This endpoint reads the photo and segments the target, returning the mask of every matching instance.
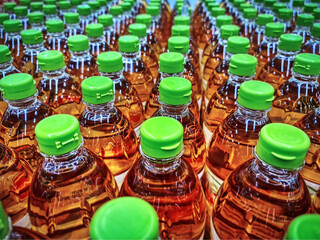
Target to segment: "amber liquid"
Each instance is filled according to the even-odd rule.
[[[170,7],[167,1],[166,1],[161,4],[161,17],[159,21],[160,28],[163,34],[162,36],[164,37],[160,38],[159,39],[159,40],[163,50],[167,48],[168,41],[169,37],[171,37],[172,20],[171,11]]]
[[[215,49],[216,49],[217,45],[216,35],[214,35],[212,39],[210,39],[204,48],[204,49],[201,56],[200,52],[199,50],[199,54],[201,58],[199,61],[200,63],[200,71],[202,72],[202,76],[203,78],[203,74],[204,68],[208,58],[209,58]]]
[[[118,39],[119,37],[117,33],[112,30],[113,31],[107,31],[109,30],[105,31],[105,36],[106,42],[108,45],[110,49],[110,51],[118,51],[119,49],[118,43]]]
[[[276,56],[277,52],[278,43],[276,42],[270,42],[263,41],[259,47],[258,49],[258,53],[256,57],[257,57],[258,63],[256,71],[256,79],[261,73],[261,72],[267,63],[269,62]]]
[[[71,36],[78,35],[83,35],[84,33],[84,32],[81,28],[80,30],[80,25],[79,28],[70,27],[69,28],[67,24],[66,26],[65,34],[66,38],[67,38]]]
[[[20,240],[31,240],[29,239],[38,240],[49,239],[49,238],[42,234],[37,232],[30,229],[14,226],[10,235],[9,239]]]
[[[162,35],[164,34],[161,30],[159,25],[158,22],[152,22],[152,28],[153,30],[147,32],[147,42],[148,44],[156,55],[156,56],[158,60],[159,56],[163,53],[163,50],[161,44],[161,39],[166,38],[166,37]]]
[[[196,38],[196,42],[198,42],[199,49],[205,50],[204,49],[205,47],[208,42],[212,39],[214,34],[215,34],[215,26],[210,21],[206,23],[205,22],[202,26],[201,24],[202,31],[200,31],[197,40]]]
[[[100,40],[90,40],[90,51],[89,51],[91,55],[92,55],[95,60],[97,60],[98,55],[104,52],[109,51],[110,51],[110,47],[103,41],[105,40],[98,41]]]
[[[267,167],[262,165],[261,160],[253,159],[244,163],[232,172],[224,182],[219,192],[214,204],[212,222],[215,230],[220,239],[283,239],[289,224],[294,218],[300,215],[311,212],[311,199],[307,187],[299,173],[292,173],[288,177],[288,173],[282,174],[283,170],[272,171],[268,171]]]
[[[75,154],[67,154],[63,159],[60,155],[59,159],[52,161],[48,159],[37,170],[32,181],[29,199],[29,212],[32,229],[50,237],[56,239],[78,239],[89,238],[89,226],[91,218],[97,209],[106,202],[118,196],[118,188],[110,171],[102,160],[90,151],[82,147],[75,151],[80,151]]]
[[[252,56],[257,56],[259,53],[259,47],[263,40],[263,37],[265,30],[260,29],[262,28],[257,28],[252,34],[250,37],[250,45],[249,54],[254,55]]]
[[[149,44],[146,43],[148,42],[142,42],[144,43],[140,43],[140,56],[142,60],[146,66],[150,71],[153,77],[154,81],[155,83],[159,74],[158,68],[159,68],[158,60],[155,53]]]
[[[308,53],[310,53],[320,55],[320,45],[319,40],[313,41],[312,38],[314,37],[311,37],[311,40],[306,43],[302,48],[301,52]]]
[[[153,163],[143,157],[137,161],[129,171],[122,186],[120,196],[132,196],[141,198],[148,202],[154,207],[158,214],[159,220],[159,237],[162,239],[201,239],[204,229],[206,213],[206,203],[201,185],[191,166],[184,159],[177,159],[173,162],[169,163]]]
[[[68,49],[67,38],[64,37],[64,35],[61,37],[51,37],[51,35],[45,44],[45,47],[49,50],[57,50],[63,53],[66,62],[67,61],[71,58],[70,53]]]
[[[16,36],[18,34],[14,34],[15,36],[7,36],[7,38],[4,44],[8,46],[10,51],[11,51],[11,55],[15,65],[18,66],[19,66],[21,60],[25,49],[20,36]]]

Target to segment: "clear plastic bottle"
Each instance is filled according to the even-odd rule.
[[[28,14],[28,20],[30,27],[28,25],[28,29],[36,29],[41,31],[43,35],[43,38],[46,39],[47,32],[46,27],[44,23],[44,17],[43,13],[39,12],[33,12]]]
[[[311,35],[310,40],[305,43],[302,48],[302,52],[306,53],[310,53],[320,55],[320,23],[314,23],[311,31]]]
[[[82,135],[84,139],[84,146],[93,152],[103,160],[108,167],[115,178],[118,186],[120,187],[128,170],[139,157],[138,142],[133,128],[129,121],[121,111],[114,106],[114,86],[113,81],[109,78],[101,76],[95,76],[84,80],[81,85],[83,97],[83,101],[86,107],[79,117],[79,122]]]
[[[277,2],[277,0],[264,0],[263,5],[263,12],[266,14],[274,14],[272,10],[273,10],[273,4]]]
[[[110,49],[105,40],[103,31],[104,29],[102,24],[98,23],[94,23],[92,24],[88,24],[86,27],[86,33],[89,39],[90,50],[90,54],[92,55],[95,60],[97,60],[97,56],[103,52],[109,51]]]
[[[274,19],[277,23],[278,22],[279,16],[279,10],[282,9],[287,9],[286,4],[279,2],[277,2],[273,4],[273,9]]]
[[[72,12],[77,13],[78,9],[78,5],[79,7],[82,3],[82,1],[80,0],[70,0],[71,4],[71,8]]]
[[[87,25],[93,23],[92,11],[90,7],[87,5],[80,5],[77,7],[77,11],[80,17],[80,27],[84,32],[85,30]]]
[[[150,71],[140,57],[139,48],[140,43],[139,42],[139,38],[135,36],[126,35],[119,38],[119,50],[123,57],[124,68],[123,73],[124,77],[129,81],[136,90],[144,107],[148,99],[148,96],[154,86],[154,82],[153,77]]]
[[[13,65],[13,59],[11,55],[11,53],[7,45],[0,45],[0,79],[8,75],[21,72]],[[3,109],[0,109],[0,110],[3,114]],[[2,117],[2,114],[1,115]]]
[[[14,8],[15,7],[18,5],[14,2],[5,2],[4,4],[3,2],[4,12],[9,14],[10,19],[15,19]]]
[[[133,166],[129,171],[125,179],[120,192],[120,196],[133,196],[141,198],[147,201],[154,207],[158,214],[160,220],[159,235],[161,239],[175,238],[176,239],[203,239],[206,214],[205,197],[200,182],[189,163],[181,157],[183,153],[183,127],[180,122],[174,119],[166,117],[156,117],[143,122],[141,130],[141,144],[140,151],[142,156]]]
[[[148,44],[152,47],[158,58],[163,52],[162,46],[161,46],[160,42],[162,42],[165,37],[165,32],[161,31],[160,24],[160,6],[156,5],[149,5],[146,9],[146,13],[150,15],[151,17],[151,25],[149,26],[145,23],[147,26]],[[137,15],[136,20],[138,23],[137,17],[138,17]]]
[[[30,188],[29,203],[29,213],[32,229],[50,237],[56,239],[76,239],[89,237],[89,227],[90,221],[97,209],[106,202],[118,196],[118,187],[110,171],[103,161],[96,155],[92,152],[84,147],[78,120],[74,116],[63,114],[59,114],[47,118],[38,123],[35,129],[38,145],[45,160],[39,166],[33,177]],[[49,220],[42,221],[45,217]]]
[[[293,14],[293,10],[288,8],[281,8],[283,9],[279,9],[278,14],[278,20],[277,22],[284,24],[284,33],[291,33],[294,29],[295,26],[292,23]]]
[[[19,20],[22,24],[23,30],[26,30],[28,25],[28,16],[27,18],[28,12],[28,7],[24,6],[18,6],[14,8],[14,12],[17,20]]]
[[[248,38],[252,35],[255,30],[256,26],[256,24],[255,20],[257,16],[257,10],[253,8],[245,8],[243,12],[243,19],[240,28],[240,36],[246,37]]]
[[[24,6],[28,7],[28,12],[30,12],[30,7],[31,1],[29,0],[21,0],[19,1],[20,5],[20,6]]]
[[[213,207],[211,230],[212,229],[213,236],[217,236],[222,239],[255,239],[260,238],[283,239],[289,224],[295,217],[307,213],[311,213],[311,200],[307,187],[299,173],[304,163],[304,158],[310,143],[309,137],[302,131],[295,127],[284,124],[268,124],[261,129],[255,152],[255,157],[239,166],[226,178],[219,191]]]
[[[93,24],[95,22],[96,22],[97,19],[100,14],[100,3],[97,1],[88,1],[88,6],[89,6],[91,10],[91,15]]]
[[[320,106],[320,89],[318,79],[320,72],[320,56],[307,53],[303,53],[296,56],[292,69],[292,77],[281,85],[276,92],[276,97],[273,103],[273,107],[269,114],[271,122],[280,122],[293,125],[307,113]]]
[[[46,21],[53,20],[57,20],[59,19],[57,10],[57,6],[55,4],[53,5],[49,4],[51,5],[44,5],[43,9]]]
[[[68,38],[68,45],[71,56],[70,60],[67,64],[67,68],[66,72],[74,79],[76,83],[80,84],[86,78],[97,75],[96,61],[90,53],[89,40],[87,36],[81,35],[75,35]]]
[[[240,12],[240,5],[246,2],[244,1],[246,0],[234,0],[233,3],[233,10],[231,15],[235,20],[236,21],[238,17],[239,17],[241,13]]]
[[[119,5],[122,7],[123,11],[122,15],[123,17],[125,28],[126,28],[130,27],[128,26],[133,23],[133,16],[131,14],[131,3],[129,2],[124,2]]]
[[[105,240],[124,239],[137,239],[159,240],[159,222],[157,213],[153,207],[147,202],[141,199],[133,197],[121,197],[116,199],[112,200],[100,207],[93,217],[90,226],[90,238],[94,240],[105,239]],[[124,222],[126,224],[126,228],[124,232],[123,226]]]
[[[315,18],[314,23],[320,23],[320,8],[315,9],[313,11],[313,15]]]
[[[204,116],[203,129],[207,146],[208,146],[214,132],[219,125],[230,113],[234,112],[236,107],[235,103],[238,95],[238,90],[240,86],[243,82],[251,80],[254,77],[257,64],[257,59],[251,55],[243,54],[236,54],[231,57],[229,67],[229,75],[228,80],[219,87],[216,92],[213,93],[205,110]]]
[[[291,70],[293,66],[294,60],[297,55],[301,50],[302,41],[302,37],[298,35],[292,34],[282,34],[280,37],[277,54],[271,61],[266,64],[257,77],[257,79],[268,83],[272,85],[276,90],[286,81],[291,77]]]
[[[7,13],[0,13],[0,44],[4,44],[5,40],[6,40],[6,36],[5,31],[3,26],[3,22],[7,20],[9,20],[9,14]]]
[[[18,73],[16,74],[9,75],[0,80],[0,85],[3,97],[4,100],[8,103],[8,107],[5,111],[2,118],[0,128],[0,139],[2,143],[16,151],[19,155],[29,163],[34,171],[43,160],[42,156],[39,154],[34,135],[34,128],[37,123],[51,114],[51,109],[46,105],[37,99],[37,90],[33,79],[31,75],[23,73]]]
[[[67,1],[59,1],[58,6],[59,6],[59,10],[58,14],[59,14],[61,20],[64,20],[64,16],[66,13],[70,13],[71,11],[71,2]]]
[[[99,15],[101,15],[106,14],[107,10],[107,0],[98,0],[100,6]]]
[[[316,3],[309,3],[311,2],[307,3],[304,4],[303,13],[306,14],[312,15],[313,14],[313,10],[318,8],[318,4]]]
[[[238,16],[235,18],[234,23],[236,25],[241,26],[243,22],[244,18],[244,10],[248,8],[252,9],[253,7],[253,5],[249,3],[243,2],[245,3],[241,3],[239,7]]]
[[[286,236],[285,234],[284,240],[294,240],[313,239],[318,239],[320,238],[320,234],[319,233],[318,228],[320,224],[320,216],[315,214],[305,214],[303,215],[298,217],[293,220],[290,224],[287,231]]]
[[[113,19],[112,15],[108,14],[104,14],[106,15],[102,15],[98,16],[98,23],[102,24],[104,28],[104,34],[105,40],[111,51],[118,51],[119,47],[118,45],[118,41],[119,35],[114,31],[113,24]]]
[[[263,5],[264,0],[254,0],[253,3],[252,2],[254,8],[257,9],[259,14],[264,13],[263,9],[264,7],[264,3]]]
[[[309,39],[310,41],[311,33],[311,28],[313,24],[314,20],[314,16],[313,15],[305,14],[299,14],[297,18],[296,25],[296,26],[293,32],[291,33],[296,34],[302,36],[303,40],[303,44],[305,44]]]
[[[31,12],[38,12],[43,13],[43,7],[44,5],[42,1],[41,2],[39,1],[35,2],[31,2],[30,7]]]
[[[124,20],[123,19],[122,14],[123,10],[121,6],[111,6],[109,12],[110,10],[110,13],[113,17],[114,31],[120,36],[122,36],[126,34],[127,33]]]
[[[84,30],[80,28],[80,17],[78,13],[65,13],[64,16],[64,20],[66,24],[65,34],[67,38],[68,38],[75,35],[82,35],[84,34]]]

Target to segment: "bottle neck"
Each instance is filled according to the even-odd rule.
[[[49,71],[42,71],[41,69],[42,75],[43,73],[43,78],[40,80],[53,79],[51,78],[57,79],[61,78],[63,76],[68,76],[68,75],[65,71],[66,67],[64,67],[62,68],[57,70]]]
[[[253,27],[255,26],[255,19],[249,19],[243,18],[242,23],[243,21],[243,25]]]
[[[94,112],[96,114],[107,113],[111,111],[114,107],[114,102],[113,100],[111,101],[106,103],[100,104],[92,104],[84,102],[87,111]]]
[[[23,99],[15,100],[4,100],[8,103],[9,107],[16,108],[24,109],[26,108],[30,108],[31,106],[36,104],[38,100],[37,99],[38,93],[35,93],[35,94],[29,97]]]
[[[12,62],[14,61],[13,60],[3,63],[0,64],[0,71],[3,72],[7,71],[9,68],[13,67]]]
[[[302,82],[306,82],[313,83],[318,85],[318,77],[320,76],[316,75],[306,75],[298,73],[293,70],[292,71],[292,79],[294,79]]]
[[[248,121],[257,121],[261,122],[262,121],[267,122],[268,117],[267,115],[271,108],[270,109],[262,110],[254,110],[244,107],[237,103],[236,102],[237,107],[237,111],[235,113],[235,117],[237,118],[246,119],[246,123]]]
[[[80,21],[84,22],[85,21],[91,21],[92,17],[91,19],[91,15],[86,16],[80,15]]]
[[[265,26],[263,25],[256,25],[256,27],[255,32],[258,33],[264,33],[265,31]]]
[[[172,115],[176,115],[183,116],[187,115],[189,111],[189,108],[188,108],[191,102],[181,105],[170,105],[160,101],[160,99],[159,98],[159,102],[161,106],[161,110],[165,113],[172,116]]]
[[[293,32],[310,32],[311,31],[311,27],[306,26],[302,26],[296,25],[295,31]]]
[[[264,37],[263,41],[267,43],[273,43],[271,44],[278,43],[279,39],[280,38],[276,37],[264,36]]]
[[[146,45],[147,43],[147,36],[143,37],[140,37],[139,39],[140,45],[140,49],[142,45]]]
[[[102,36],[98,37],[89,37],[89,41],[91,44],[95,43],[99,44],[103,44],[104,42],[104,37]]]
[[[122,55],[124,59],[125,62],[125,59],[129,59],[133,60],[135,59],[139,59],[140,53],[140,51],[136,51],[138,52],[129,52],[131,53],[127,52],[120,52]]]
[[[277,55],[278,57],[283,58],[295,58],[295,57],[300,51],[301,50],[297,51],[288,51],[280,49],[279,48],[278,46]]]
[[[125,78],[123,76],[123,72],[122,70],[120,71],[110,73],[102,72],[99,71],[99,72],[101,75],[102,76],[110,78],[111,80],[115,82],[121,79],[121,78]]]
[[[114,32],[114,30],[113,26],[106,26],[108,27],[104,27],[104,32]]]
[[[175,73],[170,73],[160,72],[160,79],[164,79],[168,77],[183,77],[183,72]]]
[[[227,44],[228,40],[226,39],[219,38],[218,40],[218,44],[226,48],[227,46]]]
[[[40,29],[41,30],[45,28],[45,26],[43,22],[39,22],[41,23],[33,23],[29,24],[31,25],[31,28]]]
[[[228,81],[233,83],[236,84],[240,84],[246,81],[248,81],[252,80],[254,76],[241,76],[235,75],[229,72],[229,76]]]
[[[16,38],[17,39],[21,39],[21,32],[20,31],[18,32],[7,32],[7,37],[8,39],[12,39]]]
[[[78,23],[67,23],[66,26],[66,30],[71,29],[80,29],[80,24]]]
[[[53,39],[54,38],[58,39],[62,39],[66,38],[64,34],[64,32],[56,32],[52,33],[48,33],[49,39]]]
[[[41,51],[44,47],[44,43],[42,42],[43,43],[35,44],[28,44],[24,45],[26,49],[26,50],[37,51]]]
[[[320,37],[312,36],[311,35],[310,41],[317,42],[319,43],[320,41]]]
[[[79,58],[87,60],[88,58],[88,60],[92,58],[92,57],[89,52],[89,48],[88,50],[80,51],[70,51],[71,55],[71,58],[74,59],[79,59]]]

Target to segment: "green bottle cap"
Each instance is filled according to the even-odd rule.
[[[113,16],[118,16],[122,14],[123,12],[123,10],[121,6],[113,6],[111,7],[110,8],[110,14]]]
[[[31,11],[34,12],[38,11],[42,12],[43,10],[43,3],[41,2],[32,2],[30,5]]]
[[[173,157],[177,155],[182,151],[183,147],[183,127],[181,123],[176,120],[172,118],[166,117],[155,117],[149,119],[142,123],[141,128],[141,148],[144,154],[152,158],[159,159],[159,161],[168,159]]]
[[[151,6],[149,5],[146,9],[146,13],[152,16],[159,16],[160,14],[160,7],[158,6],[153,5]]]
[[[138,52],[139,50],[139,38],[137,36],[127,35],[125,36],[121,36],[118,41],[119,45],[119,51],[124,52],[130,53],[133,52]]]
[[[295,218],[290,224],[284,239],[287,240],[309,240],[320,239],[320,233],[319,229],[320,223],[320,215],[316,214],[305,214]]]
[[[275,3],[274,2],[272,11],[277,14],[278,14],[279,10],[282,8],[286,8],[286,4],[282,3]]]
[[[43,13],[39,12],[32,12],[34,13],[29,13],[28,16],[29,23],[43,23],[44,21],[44,17]]]
[[[68,46],[70,51],[77,52],[84,51],[89,49],[89,40],[87,36],[83,35],[75,35],[68,38]]]
[[[221,28],[222,25],[231,25],[233,20],[234,19],[230,16],[226,15],[221,15],[217,17],[216,20],[216,26],[219,28]]]
[[[240,76],[251,76],[255,75],[256,68],[257,64],[257,58],[251,55],[245,54],[236,54],[231,57],[229,67],[229,72],[232,74]]]
[[[36,89],[35,82],[32,77],[31,75],[24,73],[18,73],[14,74],[8,75],[0,80],[0,88],[3,95],[3,98],[7,100],[19,100],[27,98],[34,95],[37,91]]]
[[[265,35],[269,37],[274,37],[279,38],[284,32],[284,24],[280,23],[267,23],[266,26]]]
[[[264,0],[255,0],[254,3],[264,3]]]
[[[248,3],[244,3],[240,4],[240,5],[239,9],[240,7],[240,12],[244,12],[244,9],[251,8],[253,8],[253,5]]]
[[[290,0],[279,0],[279,2],[284,3],[290,3]]]
[[[272,8],[274,3],[276,3],[276,0],[264,0],[264,6],[267,7]]]
[[[140,38],[143,38],[147,36],[147,28],[145,24],[136,23],[134,24],[129,25],[129,34],[132,35],[136,36]]]
[[[240,5],[243,3],[245,3],[245,0],[234,0],[233,5],[235,8],[240,8]]]
[[[259,138],[256,147],[256,152],[257,156],[265,162],[275,167],[283,169],[296,169],[300,167],[304,164],[304,160],[308,149],[310,145],[310,140],[307,134],[301,130],[293,126],[285,124],[279,123],[272,123],[266,125],[261,129]]]
[[[102,7],[106,7],[107,5],[107,1],[105,0],[98,0],[98,1],[100,5],[100,9]]]
[[[225,10],[226,12],[225,8],[215,7],[216,8],[212,8],[211,11],[211,16],[216,17],[220,16],[221,15],[225,15]]]
[[[8,46],[4,45],[0,45],[0,64],[8,62],[12,60],[11,53]]]
[[[56,0],[45,0],[45,4],[48,5],[56,5]]]
[[[10,226],[9,219],[4,210],[0,201],[0,237],[1,239],[5,239],[7,235],[8,235],[10,230]]]
[[[292,52],[298,51],[301,49],[302,41],[303,40],[301,36],[300,35],[292,34],[283,34],[280,36],[280,40],[279,43],[278,48],[285,51],[294,51]]]
[[[320,23],[315,23],[312,28],[311,35],[315,37],[320,37]]]
[[[93,217],[90,226],[90,235],[91,239],[103,239],[107,240],[124,239],[139,239],[158,240],[158,233],[159,223],[157,213],[151,205],[142,199],[133,197],[119,197],[121,198],[114,199],[106,203],[100,207]]]
[[[314,3],[308,3],[304,5],[304,13],[307,13],[312,14],[313,12],[313,10],[318,8],[318,4]]]
[[[159,100],[164,103],[166,104],[173,105],[181,105],[189,103],[191,101],[192,89],[192,85],[190,81],[184,78],[178,77],[169,77],[164,79],[160,82],[159,91]]]
[[[244,9],[243,14],[243,18],[246,19],[255,19],[257,16],[257,9],[253,8],[246,8],[248,9]]]
[[[174,52],[170,52],[168,53],[164,53],[160,55],[159,60],[159,71],[165,73],[173,74],[174,73],[180,73],[184,71],[184,56],[180,53]]]
[[[293,18],[293,11],[292,9],[282,8],[283,9],[279,9],[278,14],[278,18],[281,19],[285,20],[289,20]]]
[[[110,52],[105,52],[98,55],[97,61],[98,69],[100,72],[109,73],[117,72],[122,70],[123,68],[123,63],[122,56],[120,53],[112,51],[108,51]]]
[[[169,52],[176,52],[180,53],[185,54],[189,51],[189,39],[188,37],[180,36],[173,36],[168,39],[168,46]]]
[[[61,69],[66,66],[65,65],[64,58],[62,52],[55,50],[48,50],[50,51],[45,51],[38,54],[37,56],[39,68],[43,71],[53,71]]]
[[[110,78],[102,76],[94,76],[86,79],[81,83],[82,94],[83,96],[83,101],[90,104],[103,104],[112,101],[114,98],[114,89],[113,82]]]
[[[20,6],[24,6],[29,7],[31,2],[30,0],[20,0],[19,3],[20,1]]]
[[[22,29],[22,25],[21,21],[17,20],[5,20],[3,23],[4,28],[5,32],[10,33],[16,32],[20,32]]]
[[[148,27],[151,26],[151,15],[147,14],[140,14],[136,16],[136,23],[139,23],[144,24]]]
[[[21,32],[21,34],[22,40],[24,44],[39,44],[43,42],[43,36],[41,31],[37,29],[29,29]]]
[[[319,75],[320,73],[320,56],[318,55],[307,53],[301,53],[296,56],[292,70],[300,74],[307,75]]]
[[[299,14],[297,18],[296,25],[301,26],[306,26],[311,27],[313,25],[314,21],[314,16],[309,14]]]
[[[212,9],[215,8],[219,8],[220,6],[220,4],[218,3],[213,2],[209,3],[207,7],[212,14]]]
[[[59,5],[60,10],[67,10],[71,8],[71,3],[68,1],[61,1],[60,0]]]
[[[14,12],[16,16],[27,16],[28,14],[28,7],[24,6],[18,6],[14,8]]]
[[[86,32],[88,37],[99,37],[103,36],[103,31],[104,29],[103,24],[98,23],[94,23],[92,24],[88,24],[86,27]]]
[[[131,9],[131,3],[127,2],[123,2],[120,6],[122,7],[123,11],[129,12]]]
[[[317,8],[313,10],[313,15],[315,18],[315,20],[320,20],[320,8]]]
[[[66,24],[75,24],[80,22],[80,18],[78,13],[66,13],[65,12],[64,17]]]
[[[57,14],[57,9],[56,5],[44,5],[43,9],[44,13],[44,14],[49,15]]]
[[[311,0],[312,3],[320,3],[320,0]]]
[[[190,17],[186,16],[176,16],[174,19],[174,25],[185,25],[189,26],[190,24]]]
[[[248,38],[244,37],[237,36],[233,36],[228,38],[227,47],[226,51],[232,54],[247,54],[249,50],[250,44],[250,42]]]
[[[176,25],[172,26],[172,36],[184,36],[189,38],[190,36],[190,27],[185,25]]]
[[[9,16],[9,14],[7,13],[0,13],[0,24],[3,24],[3,22],[10,19]]]
[[[265,26],[268,22],[269,23],[273,22],[273,15],[269,14],[259,14],[257,18],[257,24],[261,26]]]
[[[82,138],[79,125],[78,119],[71,115],[65,114],[59,114],[50,116],[42,120],[36,125],[35,132],[39,147],[41,152],[47,155],[52,156],[52,155],[57,156],[65,154],[74,150],[78,148],[82,142]]]
[[[87,16],[91,15],[91,11],[92,13],[90,6],[86,5],[79,5],[77,8],[77,12],[78,12],[80,16]]]
[[[9,13],[10,12],[14,12],[14,7],[15,7],[18,5],[14,2],[6,2],[2,5],[4,5],[5,12]]]
[[[221,27],[220,34],[220,38],[223,39],[228,39],[230,37],[234,36],[238,36],[239,34],[239,32],[240,28],[238,26],[234,25],[224,25]]]
[[[71,0],[71,5],[76,7],[82,4],[82,1],[80,0]]]
[[[32,2],[38,2],[43,3],[43,0],[32,0]]]
[[[292,3],[293,8],[294,7],[298,7],[303,8],[304,6],[304,0],[293,0]]]
[[[48,32],[51,33],[57,33],[64,32],[64,24],[62,20],[58,20],[54,19],[56,20],[50,20],[46,21],[46,27]]]
[[[241,84],[238,92],[238,96],[237,100],[238,104],[246,108],[254,110],[266,110],[271,108],[272,106],[272,102],[274,99],[274,89],[270,84],[260,81],[250,80],[252,81],[247,81]]]
[[[108,14],[104,14],[106,15],[99,15],[98,18],[98,23],[103,24],[104,27],[108,27],[113,25],[113,19],[112,15]]]
[[[91,10],[96,11],[100,9],[100,3],[97,1],[89,1],[88,4],[91,9]]]

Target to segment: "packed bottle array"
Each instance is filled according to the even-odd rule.
[[[166,0],[151,0],[149,4],[141,0],[104,0],[92,1],[20,0],[18,4],[14,2],[5,2],[0,8],[0,72],[0,153],[0,237],[4,239],[292,239],[319,239],[320,209],[320,162],[319,158],[320,104],[320,3],[316,0],[307,3],[302,0],[223,0],[202,0],[192,11],[186,0],[177,0],[172,10]]]

